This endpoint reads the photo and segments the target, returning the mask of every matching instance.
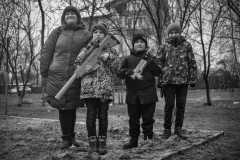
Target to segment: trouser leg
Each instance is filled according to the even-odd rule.
[[[176,91],[176,110],[177,108],[175,123],[175,127],[182,127],[183,125],[184,117],[185,109],[187,94],[188,89],[188,85],[178,85]]]
[[[108,113],[109,105],[109,101],[103,102],[99,101],[101,100],[99,99],[98,117],[99,121],[99,134],[97,135],[102,136],[103,136],[107,137],[108,121]]]
[[[98,99],[94,98],[89,98],[85,99],[85,101],[87,109],[87,114],[86,125],[88,133],[88,137],[97,136],[96,131],[96,118],[98,109],[97,105],[98,107]]]
[[[71,111],[71,133],[74,134],[75,133],[75,129],[76,117],[76,109],[72,110]]]
[[[132,137],[138,137],[140,134],[140,126],[141,110],[141,103],[139,99],[139,97],[137,97],[136,100],[135,105],[131,104],[127,104],[128,113],[129,117],[129,135]]]
[[[142,124],[141,125],[143,130],[144,138],[147,138],[152,139],[154,133],[153,132],[153,125],[155,121],[153,117],[154,117],[154,116],[156,105],[155,101],[154,103],[147,104],[145,105],[141,105],[142,120]]]
[[[163,86],[164,92],[165,105],[164,110],[164,128],[167,129],[171,129],[172,123],[172,114],[175,102],[176,89],[176,85],[175,85],[168,84]]]
[[[71,110],[59,110],[59,119],[62,132],[62,137],[63,141],[61,145],[60,144],[59,148],[62,149],[68,148],[72,146],[72,140],[71,127],[72,121],[71,114]]]
[[[72,131],[71,133],[72,129],[72,123],[71,110],[59,110],[59,119],[62,132],[63,135],[71,135]]]

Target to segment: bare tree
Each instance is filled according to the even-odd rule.
[[[106,5],[109,11],[111,7],[115,12],[110,16],[106,16],[111,23],[110,24],[113,33],[117,34],[115,35],[119,35],[123,38],[123,42],[127,45],[128,50],[132,48],[130,41],[132,36],[137,32],[141,32],[139,31],[146,32],[147,25],[145,26],[141,26],[140,24],[136,24],[140,22],[140,19],[146,23],[147,21],[146,17],[144,16],[142,11],[143,7],[142,3],[137,3],[140,2],[135,0],[129,1],[124,1],[120,2],[120,1],[116,2],[118,3]]]
[[[38,4],[40,9],[41,15],[41,21],[42,19],[41,23],[42,27],[41,32],[41,45],[40,54],[42,51],[42,49],[44,45],[44,41],[45,25],[45,13],[42,6],[41,0],[38,0]],[[37,88],[39,84],[40,70],[40,68],[37,62],[36,61],[33,65],[34,70],[35,69],[37,76],[36,74],[37,82]],[[43,77],[42,79],[42,85],[41,85],[43,93],[43,98],[44,96],[44,87],[43,82],[46,81]],[[44,105],[44,103],[42,100],[42,105]]]
[[[201,45],[201,46],[203,62],[203,70],[202,75],[205,82],[207,99],[207,105],[212,105],[210,93],[209,83],[208,79],[210,67],[211,66],[212,50],[215,42],[216,35],[221,27],[220,24],[221,16],[223,13],[223,5],[220,4],[215,1],[201,1],[197,11],[195,12],[191,22],[192,22],[192,27],[193,25],[195,31],[200,38],[195,40]]]
[[[232,19],[231,22],[231,35],[232,39],[231,37],[232,47],[232,53],[233,57],[232,55],[233,59],[234,59],[231,67],[232,71],[238,74],[239,77],[240,75],[240,65],[238,65],[238,59],[237,55],[236,40],[234,38],[235,33],[234,29],[235,29]],[[230,14],[231,16],[231,12],[230,10]],[[240,35],[240,33],[237,34]],[[239,55],[240,57],[240,54]]]
[[[146,13],[148,16],[153,27],[153,35],[156,35],[157,45],[163,44],[162,43],[162,41],[164,32],[163,32],[164,30],[170,22],[170,16],[168,2],[167,0],[156,0],[150,1],[146,0],[142,0],[142,4],[143,2],[145,9],[146,7]]]
[[[11,29],[11,27],[13,24],[11,20],[11,16],[12,17],[14,13],[14,9],[10,2],[1,1],[0,4],[1,7],[0,8],[1,15],[0,18],[0,28],[1,26],[0,33],[1,51],[0,59],[1,63],[0,67],[1,70],[5,70],[7,65],[6,63],[7,59],[7,54],[9,54],[9,45],[7,43],[7,39],[9,39],[11,35],[10,33]]]
[[[240,4],[239,0],[226,0],[227,2],[228,7],[236,14],[236,18],[232,17],[230,17],[234,19],[234,20],[238,25],[239,27],[240,25]]]
[[[35,53],[34,49],[36,46],[38,38],[35,34],[36,33],[37,23],[38,19],[35,17],[33,18],[31,13],[33,13],[32,7],[32,2],[29,0],[19,1],[21,0],[16,0],[9,3],[0,3],[3,7],[3,15],[6,22],[2,24],[2,32],[0,32],[1,38],[4,42],[3,45],[4,51],[8,57],[9,64],[11,73],[16,83],[17,91],[19,96],[19,100],[18,105],[21,105],[23,96],[25,95],[25,88],[30,78],[32,65],[37,56]],[[20,93],[19,86],[19,82],[23,82],[23,91]],[[10,42],[8,47],[6,39]]]
[[[228,69],[232,74],[236,74],[240,77],[240,64],[238,60],[240,56],[240,37],[239,39],[240,33],[240,2],[235,0],[219,0],[219,1],[225,8],[227,12],[225,13],[223,17],[225,21],[224,20],[224,25],[219,35],[218,34],[218,38],[220,38],[222,42],[220,45],[222,46],[220,52],[221,54],[226,55],[233,60],[230,61],[233,63],[229,64]]]
[[[192,16],[192,15],[196,10],[199,6],[202,0],[179,0],[175,1],[173,0],[170,4],[172,3],[173,4],[176,3],[176,7],[175,8],[172,4],[171,6],[173,6],[169,8],[173,11],[169,12],[171,13],[172,21],[178,21],[183,31],[186,29],[185,34],[188,34],[188,30],[190,26],[190,20]]]
[[[93,18],[95,15],[97,11],[97,9],[100,10],[101,10],[101,9],[103,5],[103,0],[84,0],[83,3],[83,8],[80,10],[83,11],[87,14],[88,18],[89,16],[88,31],[92,30],[91,29],[93,24]]]

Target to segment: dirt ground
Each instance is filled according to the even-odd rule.
[[[47,105],[43,106],[40,99],[42,94],[27,94],[24,98],[30,100],[33,104],[25,104],[21,107],[17,106],[17,99],[16,95],[8,96],[8,116],[4,116],[5,106],[5,96],[0,94],[0,160],[13,160],[17,159],[26,160],[38,159],[45,160],[58,160],[63,159],[70,160],[81,159],[85,160],[90,159],[112,160],[119,159],[139,159],[155,160],[169,158],[169,154],[190,146],[195,146],[203,142],[203,144],[188,150],[176,153],[171,159],[178,160],[235,160],[240,159],[240,93],[238,89],[236,92],[224,91],[211,91],[211,94],[213,106],[205,106],[204,103],[206,102],[205,91],[189,91],[184,124],[184,131],[188,136],[188,140],[180,140],[177,136],[173,135],[169,140],[164,141],[158,136],[162,132],[163,112],[164,102],[160,97],[156,107],[154,130],[155,134],[153,142],[143,141],[141,136],[138,148],[126,151],[121,150],[122,145],[128,140],[128,119],[126,105],[115,105],[110,107],[109,112],[109,118],[108,139],[107,143],[108,147],[108,154],[99,157],[98,154],[88,155],[86,151],[87,147],[87,136],[85,124],[86,118],[86,108],[79,108],[77,114],[77,122],[76,126],[77,140],[81,143],[81,147],[74,147],[61,151],[56,148],[61,142],[61,133],[58,118],[58,111]],[[217,134],[221,133],[224,132],[224,136],[207,141]],[[18,118],[15,117],[26,117],[30,119]],[[50,120],[42,120],[44,119],[52,119]]]

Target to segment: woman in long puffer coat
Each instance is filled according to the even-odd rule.
[[[53,98],[60,90],[64,85],[71,77],[74,73],[75,70],[74,63],[77,56],[81,50],[91,39],[91,33],[86,30],[84,25],[81,20],[80,12],[73,6],[69,6],[64,9],[61,19],[61,26],[53,30],[48,37],[45,43],[41,54],[40,61],[40,68],[41,76],[47,79],[47,86],[46,91],[49,96],[46,100],[52,107],[59,110],[59,119],[61,127],[63,143],[58,147],[61,149],[67,148],[73,145],[76,146],[80,146],[75,139],[75,134],[74,130],[76,119],[76,113],[77,103],[79,100],[81,83],[79,80],[75,80],[59,101],[58,101]]]

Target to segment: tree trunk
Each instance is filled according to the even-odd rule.
[[[211,106],[212,104],[211,100],[210,91],[209,82],[207,78],[204,78],[205,83],[206,87],[206,89],[207,101],[206,105]]]
[[[44,40],[45,26],[45,13],[42,6],[41,0],[38,0],[38,3],[40,8],[42,19],[42,25],[41,40],[41,53],[44,45]],[[42,87],[42,91],[44,91],[44,89],[43,85],[41,85]],[[44,95],[44,93],[42,92],[43,96],[42,99],[43,101]],[[42,101],[42,106],[44,106],[44,102]],[[43,81],[43,78],[42,79]],[[38,82],[38,79],[37,80]]]
[[[18,101],[17,106],[22,106],[22,97],[18,92]]]

